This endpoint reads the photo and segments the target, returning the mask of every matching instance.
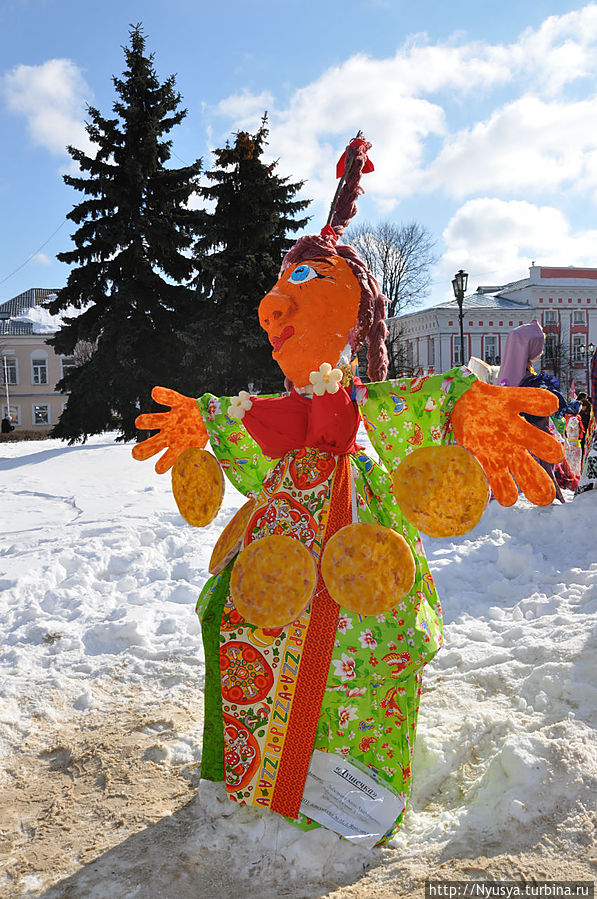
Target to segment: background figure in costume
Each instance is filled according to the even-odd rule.
[[[584,461],[585,453],[585,445],[591,419],[592,408],[590,400],[588,396],[584,391],[576,395],[580,405],[579,415],[582,425],[581,438],[581,462]]]
[[[585,493],[592,490],[597,490],[597,427],[595,427],[595,420],[592,419],[590,430],[591,435],[590,442],[585,445],[585,456],[582,473],[578,485],[575,492],[575,496]]]
[[[590,396],[594,415],[597,415],[597,349],[595,349],[590,362]]]
[[[582,467],[583,442],[585,433],[580,414],[581,404],[578,400],[570,400],[566,408],[567,410],[563,418],[551,420],[555,427],[555,436],[562,442],[565,453],[565,458],[554,466],[554,474],[557,482],[561,488],[575,491],[578,485]]]
[[[206,524],[218,513],[215,501],[211,518],[204,513],[222,471],[249,500],[221,535],[209,565],[212,573],[197,602],[206,657],[206,695],[202,778],[225,781],[230,799],[281,813],[302,829],[317,827],[323,816],[312,801],[313,771],[325,758],[341,768],[367,771],[391,792],[393,814],[376,836],[384,843],[400,825],[409,794],[423,669],[442,644],[441,608],[416,524],[462,534],[480,518],[488,497],[488,478],[498,501],[507,506],[517,501],[517,482],[533,503],[548,504],[554,497],[554,483],[526,450],[556,462],[562,457],[557,442],[519,417],[523,410],[541,416],[554,412],[556,403],[548,391],[485,385],[463,366],[433,377],[384,381],[387,364],[383,297],[376,281],[352,248],[338,242],[355,211],[361,175],[372,170],[366,140],[357,136],[339,162],[337,203],[320,234],[301,238],[284,258],[279,279],[260,304],[259,317],[285,379],[287,393],[276,397],[206,395],[196,400],[156,387],[152,396],[172,410],[138,417],[138,427],[160,431],[133,449],[134,458],[145,459],[165,449],[155,471],[173,470],[173,491],[187,520]],[[361,384],[351,364],[365,339],[368,343],[368,385]],[[372,460],[355,441],[361,419],[380,461]],[[212,466],[200,453],[209,438],[217,473],[201,481],[196,472]],[[185,492],[185,476],[194,487]]]
[[[565,448],[567,461],[574,476],[579,477],[581,472],[582,462],[582,443],[581,438],[584,434],[584,429],[580,414],[567,414],[565,417],[566,422],[565,429],[566,446]]]
[[[585,494],[589,491],[597,490],[597,424],[595,414],[597,407],[597,349],[592,356],[590,368],[590,379],[592,394],[592,404],[587,396],[581,399],[581,415],[582,421],[587,423],[583,438],[583,465],[580,480],[574,496]],[[594,492],[591,496],[597,496]]]
[[[548,389],[558,400],[558,408],[555,414],[561,417],[566,407],[566,401],[560,391],[558,379],[545,373],[536,374],[531,364],[540,359],[543,352],[545,339],[543,331],[537,320],[511,330],[507,338],[498,377],[498,383],[503,386],[516,386]],[[561,503],[566,502],[555,475],[554,464],[538,457],[538,461],[554,482],[556,497]],[[548,416],[534,416],[526,413],[524,417],[535,426],[544,432],[554,434],[554,429]]]

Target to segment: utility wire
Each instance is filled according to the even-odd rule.
[[[67,220],[66,217],[63,222],[56,229],[29,257],[14,270],[4,278],[0,279],[0,285],[2,285],[16,274],[36,256],[52,239],[62,228],[66,224]],[[181,161],[184,165],[188,166],[190,164],[172,151],[171,154]]]
[[[3,284],[16,274],[38,254],[52,239],[61,229],[66,224],[67,220],[66,217],[63,222],[58,227],[26,260],[7,276],[0,280],[0,285]]]

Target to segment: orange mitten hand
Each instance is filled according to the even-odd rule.
[[[531,502],[537,505],[548,505],[555,498],[555,487],[549,475],[529,453],[543,460],[555,463],[563,459],[563,449],[556,439],[528,422],[520,416],[521,412],[539,416],[547,416],[557,410],[558,399],[549,390],[526,387],[510,387],[492,386],[477,380],[456,403],[452,413],[452,425],[457,442],[473,453],[482,465],[494,494],[500,505],[509,506],[516,502],[518,494],[517,484]]]
[[[155,469],[158,474],[166,473],[174,464],[178,456],[185,450],[192,447],[204,448],[209,438],[197,403],[194,399],[180,394],[171,389],[157,386],[152,389],[152,397],[158,403],[172,407],[169,412],[149,413],[138,416],[135,422],[137,428],[141,430],[151,430],[156,429],[160,432],[135,445],[132,451],[133,459],[144,461],[164,449],[167,451],[156,461]]]

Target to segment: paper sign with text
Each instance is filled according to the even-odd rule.
[[[340,755],[317,750],[313,753],[300,808],[301,813],[340,835],[366,848],[372,848],[391,827],[405,806],[405,799],[379,778],[373,770],[355,763]]]

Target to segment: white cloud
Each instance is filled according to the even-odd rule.
[[[597,230],[573,230],[565,215],[558,209],[518,200],[505,201],[497,198],[484,197],[469,200],[452,217],[443,234],[446,249],[438,268],[439,278],[449,284],[454,272],[461,268],[469,272],[469,289],[481,284],[498,284],[528,276],[528,266],[535,260],[538,264],[555,265],[594,265],[597,242]]]
[[[538,192],[556,189],[563,185],[575,185],[586,189],[590,180],[594,189],[597,184],[597,175],[590,157],[597,151],[597,130],[587,125],[597,119],[597,97],[570,103],[562,101],[547,102],[531,96],[523,96],[493,113],[489,119],[450,136],[427,170],[423,185],[425,190],[442,189],[450,196],[461,197],[483,191],[524,192]]]
[[[13,112],[26,118],[29,131],[34,142],[57,155],[66,154],[66,146],[70,144],[89,152],[91,145],[84,128],[85,100],[90,98],[90,91],[79,68],[69,59],[53,59],[36,66],[19,65],[2,77],[2,90],[8,106]]]
[[[595,53],[595,40],[597,36],[597,4],[589,3],[585,7],[560,16],[553,15],[547,18],[537,29],[527,28],[512,47],[512,54],[520,67],[525,69],[534,79],[534,87],[539,86],[546,93],[554,93],[566,85],[578,79],[594,75],[597,69],[597,61]]]
[[[445,133],[445,121],[441,107],[424,98],[408,96],[396,80],[389,79],[384,89],[380,91],[380,82],[386,82],[387,61],[382,63],[358,54],[340,66],[327,70],[317,81],[296,91],[285,110],[269,104],[270,144],[272,155],[281,159],[281,172],[308,179],[309,196],[319,202],[329,203],[335,190],[335,165],[346,139],[362,128],[374,145],[377,176],[368,180],[367,190],[385,200],[400,194],[412,178],[421,162],[425,139],[431,135]],[[226,99],[216,108],[218,113],[226,115],[231,106],[237,110],[231,128],[256,126],[264,108],[255,102],[256,98],[247,94]]]
[[[39,252],[34,254],[31,260],[32,261],[43,265],[47,265],[51,264],[51,259],[45,253]]]
[[[234,119],[239,129],[247,129],[253,126],[256,119],[260,119],[268,108],[274,104],[274,99],[271,93],[264,91],[257,95],[244,91],[239,94],[229,96],[220,102],[217,107],[219,114]]]
[[[270,122],[271,155],[280,158],[281,172],[308,179],[308,195],[325,206],[334,192],[334,164],[347,138],[361,128],[372,142],[376,173],[365,181],[366,192],[377,201],[381,213],[387,215],[399,201],[421,191],[438,190],[460,197],[489,192],[552,189],[566,182],[593,189],[597,186],[597,135],[590,126],[597,110],[595,98],[568,100],[562,93],[597,75],[597,4],[591,3],[577,11],[547,18],[538,28],[527,28],[510,44],[470,41],[465,34],[456,34],[448,41],[432,44],[425,34],[411,37],[390,58],[378,59],[360,53],[325,71],[319,78],[295,91],[286,104],[278,106],[270,96],[241,93],[222,101],[214,112],[229,120],[227,130],[256,127],[267,100]],[[490,110],[492,99],[496,108],[481,122],[463,126],[468,104],[476,110],[481,100]],[[457,107],[459,124],[452,132],[450,119]]]

